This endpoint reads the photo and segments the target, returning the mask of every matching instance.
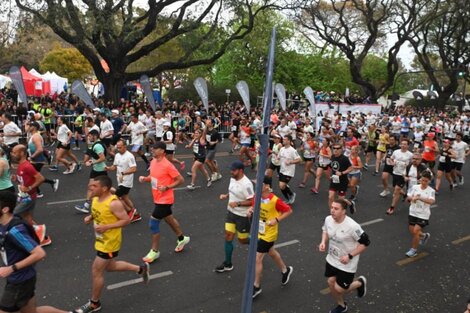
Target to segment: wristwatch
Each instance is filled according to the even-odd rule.
[[[349,252],[348,256],[351,261],[353,258],[353,254],[352,256]]]

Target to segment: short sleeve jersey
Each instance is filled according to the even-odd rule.
[[[34,184],[35,180],[34,175],[35,177],[38,172],[37,171],[32,165],[29,161],[25,161],[20,164],[19,165],[17,169],[17,180],[19,184],[28,187],[32,186]],[[33,188],[32,190],[28,191],[28,193],[33,201],[37,198],[37,188]]]
[[[429,220],[431,213],[431,205],[419,200],[411,203],[409,211],[409,215],[426,220]],[[408,192],[407,196],[412,197],[418,195],[424,198],[431,199],[435,199],[435,190],[429,186],[423,190],[420,185],[414,185]]]
[[[136,166],[136,162],[135,158],[132,153],[128,152],[130,151],[125,151],[125,153],[124,154],[118,153],[115,155],[114,162],[113,164],[117,167],[117,177],[123,176],[123,181],[121,182],[120,183],[118,178],[118,184],[128,188],[132,188],[133,186],[134,174],[122,175],[121,174],[121,173],[126,171],[130,168]]]
[[[349,273],[356,273],[359,260],[359,255],[355,256],[347,265],[340,262],[340,258],[352,252],[359,244],[358,240],[364,232],[359,224],[349,217],[347,215],[341,223],[337,223],[331,215],[326,217],[322,230],[327,233],[329,245],[326,260],[329,264],[336,268]]]
[[[163,191],[158,190],[158,186],[167,186],[173,183],[175,178],[177,178],[180,174],[173,164],[165,158],[163,158],[160,160],[153,159],[150,164],[150,173],[152,193],[155,204],[174,204],[174,191],[170,189]]]
[[[229,202],[240,202],[245,201],[254,197],[254,191],[253,184],[248,177],[244,176],[239,180],[232,178],[230,179],[229,190]],[[249,206],[238,206],[232,209],[228,204],[226,209],[236,215],[246,217]]]

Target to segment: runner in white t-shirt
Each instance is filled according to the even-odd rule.
[[[420,184],[418,185],[414,185],[409,191],[407,195],[408,199],[411,203],[409,210],[408,225],[409,223],[409,230],[412,235],[412,242],[410,250],[406,254],[407,257],[413,257],[417,256],[418,245],[422,245],[426,244],[430,237],[430,233],[423,233],[422,230],[429,224],[429,220],[431,213],[431,206],[435,201],[435,190],[429,186],[431,179],[431,174],[426,171],[421,173]]]
[[[400,149],[393,152],[389,162],[393,166],[393,170],[392,174],[393,178],[392,183],[394,190],[393,195],[392,202],[391,206],[387,209],[386,213],[389,215],[393,214],[401,194],[402,195],[406,194],[404,189],[405,185],[406,168],[411,162],[413,157],[413,153],[408,150],[409,146],[409,139],[405,138],[400,141]]]
[[[352,219],[346,215],[348,204],[344,199],[337,199],[331,204],[330,215],[326,217],[322,230],[322,239],[319,248],[319,252],[325,252],[328,244],[328,250],[326,260],[325,276],[328,277],[328,282],[329,288],[333,297],[337,303],[337,307],[329,312],[347,312],[347,306],[344,300],[344,293],[356,290],[359,298],[365,296],[367,291],[367,281],[365,277],[361,276],[354,281],[354,277],[357,270],[360,254],[365,251],[370,242],[368,235],[362,230],[361,226]]]
[[[134,174],[137,170],[136,160],[133,154],[128,151],[124,139],[119,139],[116,145],[117,154],[115,155],[113,165],[104,167],[106,171],[116,171],[118,187],[115,191],[115,195],[118,196],[124,205],[124,207],[128,214],[131,222],[135,222],[141,220],[141,216],[135,208],[133,203],[129,197],[129,193],[133,186]]]
[[[252,204],[252,201],[254,197],[254,191],[253,184],[249,178],[245,176],[244,171],[245,166],[242,161],[237,160],[232,163],[230,167],[231,178],[228,193],[219,195],[220,200],[224,200],[228,199],[226,220],[225,221],[225,245],[224,243],[225,258],[224,262],[220,265],[216,267],[214,271],[220,273],[233,270],[232,260],[233,248],[234,250],[233,242],[236,233],[240,244],[248,244],[249,242],[250,222],[248,216],[248,210]]]
[[[138,114],[136,113],[131,116],[131,121],[126,128],[126,132],[131,132],[131,147],[130,149],[132,153],[136,153],[145,161],[147,172],[149,169],[150,163],[145,155],[143,146],[144,142],[144,136],[148,130],[138,119]]]
[[[288,184],[291,179],[295,176],[295,165],[301,162],[301,158],[296,149],[292,147],[292,143],[293,139],[290,135],[286,135],[283,139],[283,146],[280,150],[279,154],[280,162],[279,187],[286,200],[287,205],[295,203],[296,193],[291,190]]]
[[[455,136],[455,140],[452,146],[452,150],[456,153],[456,158],[452,160],[452,171],[453,181],[456,182],[458,181],[459,185],[464,185],[464,177],[462,173],[462,169],[465,162],[466,157],[470,154],[470,148],[466,142],[462,141],[463,135],[460,131]]]

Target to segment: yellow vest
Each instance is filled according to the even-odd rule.
[[[98,197],[94,197],[92,201],[91,212],[93,219],[94,223],[98,225],[106,225],[115,223],[120,220],[111,212],[110,206],[111,202],[118,199],[117,195],[112,195],[100,203]],[[122,228],[113,228],[103,233],[99,233],[95,232],[95,250],[106,253],[116,252],[120,250],[122,239]]]
[[[268,226],[267,223],[270,220],[274,219],[281,215],[276,209],[276,204],[278,197],[272,194],[272,198],[261,199],[260,212],[260,218],[259,233],[258,238],[263,240],[267,242],[273,242],[277,240],[278,234],[278,226],[277,222],[274,226]]]

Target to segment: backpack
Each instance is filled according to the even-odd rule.
[[[8,235],[11,229],[16,226],[23,224],[31,238],[39,245],[40,244],[40,240],[35,231],[32,225],[28,224],[25,220],[20,217],[16,216],[15,215],[8,225],[6,231],[4,235],[0,237],[0,249],[4,250],[5,243],[8,238]]]
[[[94,151],[94,147],[98,144],[99,144],[103,147],[105,158],[107,155],[106,146],[100,141],[98,141],[94,143],[91,148],[87,150],[86,154],[90,155],[94,160],[99,159],[99,155],[95,152]]]

